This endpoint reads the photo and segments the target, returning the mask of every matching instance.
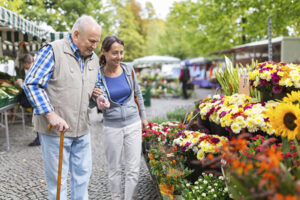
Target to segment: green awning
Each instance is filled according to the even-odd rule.
[[[20,33],[31,35],[33,38],[36,37],[42,40],[46,40],[47,36],[49,33],[49,31],[39,27],[32,22],[29,21],[23,18],[17,14],[1,6],[0,7],[0,30],[3,31],[12,31],[15,36],[14,39],[19,40],[18,36],[19,34],[15,32],[22,32]],[[10,39],[12,38],[8,38],[6,39]],[[12,33],[7,33],[10,34]],[[2,37],[3,39],[3,34]]]
[[[18,50],[18,46],[20,41],[24,41],[28,47],[30,51],[38,51],[42,46],[48,42],[54,41],[58,39],[61,39],[69,33],[65,32],[51,32],[40,27],[34,23],[30,21],[23,18],[17,14],[1,6],[0,7],[0,42],[2,50],[4,55],[14,56],[16,51]]]

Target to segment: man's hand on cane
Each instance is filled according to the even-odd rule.
[[[48,121],[51,126],[52,127],[53,127],[57,130],[61,132],[62,131],[68,130],[69,126],[64,119],[59,116],[53,111],[49,112],[51,113],[48,113],[45,115]]]

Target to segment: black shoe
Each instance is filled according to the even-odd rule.
[[[36,137],[34,141],[33,141],[29,144],[27,145],[30,146],[39,146],[40,144],[39,137]]]

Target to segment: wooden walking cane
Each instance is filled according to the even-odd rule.
[[[57,193],[56,200],[60,200],[61,183],[62,166],[63,153],[63,149],[64,135],[64,131],[61,131],[60,138],[59,155],[58,170],[57,187]],[[48,130],[50,130],[52,126],[49,123],[48,128]]]

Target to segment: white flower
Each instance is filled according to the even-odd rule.
[[[211,173],[209,173],[209,177],[213,177],[213,174]]]
[[[190,183],[187,183],[186,186],[189,187],[190,185]]]
[[[212,196],[215,198],[218,196],[215,194]]]
[[[208,189],[211,189],[213,187],[209,186],[208,185]]]
[[[205,184],[209,183],[205,180],[202,182]]]
[[[233,123],[231,126],[232,131],[237,134],[240,133],[241,129],[241,126],[237,123]]]
[[[217,177],[221,180],[224,180],[224,177],[222,176]]]
[[[206,195],[206,193],[202,193],[202,196],[205,197]]]

